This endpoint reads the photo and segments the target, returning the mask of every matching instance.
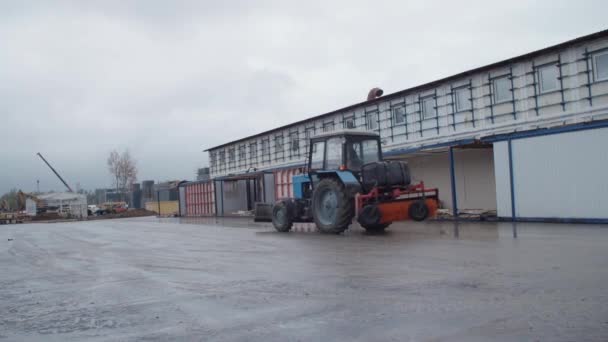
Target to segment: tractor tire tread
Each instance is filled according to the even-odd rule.
[[[346,205],[338,206],[338,211],[336,215],[337,217],[335,225],[332,227],[323,227],[323,225],[318,219],[314,209],[313,212],[313,218],[317,228],[321,233],[330,234],[340,234],[346,230],[352,222],[354,215],[354,202],[345,189],[344,184],[333,178],[326,178],[321,180],[317,186],[313,195],[313,209],[315,206],[315,202],[319,200],[315,195],[319,193],[315,191],[324,187],[330,187],[335,189],[339,197],[338,202]]]
[[[380,224],[375,224],[367,225],[359,224],[369,233],[381,233],[391,224],[389,223],[378,223]]]

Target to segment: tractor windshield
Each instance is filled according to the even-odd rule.
[[[377,139],[363,138],[365,139],[350,140],[346,142],[347,164],[347,169],[357,171],[365,164],[378,161],[380,160],[378,140]]]

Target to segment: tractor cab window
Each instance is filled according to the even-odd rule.
[[[372,140],[367,140],[361,141],[362,150],[362,154],[364,162],[365,163],[377,162],[380,158],[379,154],[379,150],[378,141],[374,139],[370,139]]]
[[[375,162],[380,160],[378,142],[376,139],[367,139],[363,140],[359,140],[349,141],[346,146],[347,160],[347,168],[350,170],[360,170],[363,165],[368,163]]]
[[[325,146],[325,142],[324,141],[320,141],[318,142],[317,142],[312,145],[311,164],[311,169],[322,169],[323,167],[323,159]]]
[[[339,169],[342,164],[342,150],[343,138],[339,137],[335,137],[327,140],[327,150],[325,170],[335,170]]]

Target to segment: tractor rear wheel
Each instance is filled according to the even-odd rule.
[[[291,230],[293,223],[293,211],[291,207],[290,203],[283,201],[279,201],[273,206],[272,213],[272,222],[275,229],[279,232],[288,232]]]
[[[315,223],[320,232],[331,234],[338,234],[346,230],[351,223],[354,215],[354,203],[353,198],[349,196],[343,184],[337,180],[332,178],[325,178],[320,181],[314,190],[312,198],[312,212]]]

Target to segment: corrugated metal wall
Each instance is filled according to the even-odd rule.
[[[215,215],[215,199],[214,182],[210,181],[209,182],[197,183],[192,183],[183,185],[185,194],[184,198],[186,202],[181,204],[185,207],[185,216],[211,216]]]
[[[273,173],[265,173],[263,176],[263,201],[266,203],[273,203],[276,201],[274,187],[275,189],[275,178]]]
[[[182,216],[187,216],[186,207],[185,202],[186,204],[186,196],[185,194],[186,192],[184,187],[179,187],[179,191],[178,189],[179,195],[179,215]]]
[[[605,173],[608,168],[608,128],[603,128],[513,140],[512,145],[513,177],[516,216],[520,218],[567,218],[600,219],[608,218],[608,180]],[[504,217],[511,217],[511,202],[508,163],[508,142],[501,142],[495,144],[498,215]]]
[[[301,168],[293,168],[291,169],[286,169],[274,171],[274,175],[275,189],[274,193],[275,195],[275,199],[288,198],[294,198],[293,187],[293,183],[292,178],[293,176],[301,173]]]

